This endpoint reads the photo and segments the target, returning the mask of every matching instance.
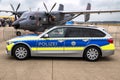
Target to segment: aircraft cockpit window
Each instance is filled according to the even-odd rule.
[[[32,20],[35,20],[35,16],[30,16],[31,21]]]
[[[22,15],[21,18],[27,18],[28,16],[28,14],[26,13]]]
[[[39,22],[41,19],[41,17],[39,17]]]

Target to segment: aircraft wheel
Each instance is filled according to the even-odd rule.
[[[16,34],[17,36],[21,36],[21,32],[19,31],[17,31]]]

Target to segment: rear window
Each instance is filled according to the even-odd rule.
[[[103,32],[96,29],[84,28],[67,28],[66,32],[65,37],[104,37],[105,35]]]
[[[87,29],[86,32],[87,30],[87,35],[88,33],[90,37],[104,37],[105,35],[102,31],[95,29]]]

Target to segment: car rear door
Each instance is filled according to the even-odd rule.
[[[84,34],[81,28],[69,27],[71,28],[67,28],[66,31],[65,38],[64,42],[65,40],[65,45],[64,52],[65,54],[69,54],[69,56],[77,56],[75,57],[79,56],[82,56],[82,53],[85,47],[89,41],[89,39],[88,38],[84,38],[85,31]]]

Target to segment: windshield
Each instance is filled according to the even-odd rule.
[[[20,17],[23,18],[27,18],[29,15],[29,13],[22,13],[24,14]]]

